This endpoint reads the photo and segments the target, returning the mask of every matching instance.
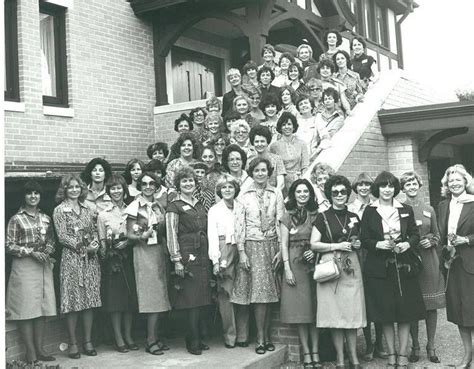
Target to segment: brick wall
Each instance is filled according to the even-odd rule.
[[[151,25],[137,18],[126,1],[103,0],[99,2],[91,0],[76,1],[73,8],[67,10],[66,15],[69,99],[70,107],[74,109],[74,118],[47,116],[43,114],[41,83],[41,67],[38,0],[18,0],[19,67],[20,81],[20,98],[25,104],[25,112],[5,112],[5,161],[25,160],[54,162],[85,162],[95,156],[103,156],[112,162],[124,162],[133,157],[146,158],[146,148],[153,133],[153,107],[155,102],[152,30]]]

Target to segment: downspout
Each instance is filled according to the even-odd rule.
[[[405,12],[401,18],[396,22],[396,35],[397,47],[398,61],[398,65],[400,69],[403,69],[404,65],[403,58],[403,47],[402,40],[401,25],[406,18],[407,18],[409,14],[413,12],[414,6],[414,0],[407,0],[407,8]]]

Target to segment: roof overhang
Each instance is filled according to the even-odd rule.
[[[385,110],[383,109],[379,111],[378,115],[383,135],[388,135],[409,133],[467,127],[468,128],[474,128],[474,102],[455,102],[394,109]]]

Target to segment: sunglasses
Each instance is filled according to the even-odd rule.
[[[347,195],[347,190],[345,189],[343,189],[339,191],[337,190],[335,190],[331,191],[331,195],[334,197],[337,197],[338,195],[345,196]]]

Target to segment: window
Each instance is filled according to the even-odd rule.
[[[4,0],[5,40],[5,61],[4,96],[5,101],[20,101],[19,90],[18,50],[17,16],[17,0]]]
[[[50,4],[41,2],[40,5],[40,35],[41,61],[43,104],[45,105],[67,107],[68,103],[67,75],[66,56],[65,8]]]
[[[389,47],[388,27],[387,18],[387,10],[379,6],[380,5],[375,4],[375,18],[377,34],[377,42],[385,47]]]

